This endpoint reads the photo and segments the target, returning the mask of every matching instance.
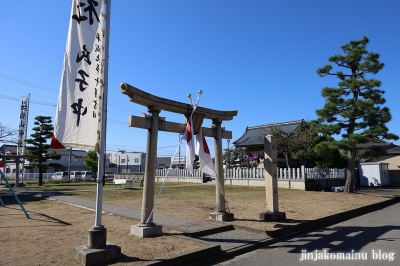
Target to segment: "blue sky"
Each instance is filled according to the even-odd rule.
[[[141,129],[129,128],[126,123],[130,115],[139,116],[147,111],[145,107],[132,103],[119,91],[119,84],[125,82],[157,96],[183,102],[188,102],[187,94],[191,93],[195,99],[199,90],[204,90],[199,106],[221,110],[238,110],[238,115],[231,121],[225,122],[221,125],[234,133],[230,145],[243,134],[247,126],[251,126],[302,119],[311,120],[316,118],[315,110],[323,107],[324,103],[321,93],[323,86],[337,86],[338,80],[333,77],[320,78],[316,73],[317,69],[327,64],[330,56],[341,53],[340,46],[367,36],[371,41],[366,49],[380,54],[385,66],[374,78],[382,81],[382,89],[386,91],[385,97],[393,119],[388,125],[391,132],[400,135],[400,76],[399,72],[400,54],[400,2],[396,0],[347,0],[325,1],[309,0],[301,1],[221,0],[187,1],[179,0],[160,1],[113,1],[111,9],[111,36],[110,43],[107,151],[127,150],[145,152],[147,131]],[[34,118],[39,115],[52,116],[54,120],[72,1],[20,1],[4,0],[2,7],[3,12],[0,18],[0,28],[3,36],[0,42],[0,115],[2,124],[17,129],[19,121],[20,98],[29,94],[31,100],[29,116],[28,135],[32,133]],[[175,133],[159,132],[158,156],[173,156],[180,137]],[[168,121],[183,122],[183,116],[161,111]],[[207,138],[212,153],[214,149],[213,138]],[[208,127],[212,122],[205,119],[203,126]],[[184,142],[180,154],[185,154]],[[227,147],[225,139],[222,146]]]

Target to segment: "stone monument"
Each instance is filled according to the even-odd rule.
[[[284,212],[279,212],[278,195],[277,165],[276,139],[273,135],[268,135],[264,137],[264,163],[265,175],[266,197],[266,212],[260,213],[260,219],[267,221],[274,221],[274,222],[286,220],[286,216]]]

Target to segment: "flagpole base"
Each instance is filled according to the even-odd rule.
[[[105,247],[106,246],[106,242],[107,230],[104,226],[94,226],[89,230],[88,241],[88,248],[93,249],[100,249]]]
[[[85,245],[74,247],[73,252],[73,259],[79,263],[83,265],[91,265],[114,260],[120,257],[121,253],[121,249],[119,246],[106,242],[106,237],[107,231],[105,227],[101,226],[93,226],[89,231],[88,241],[88,245]]]
[[[91,249],[86,245],[74,247],[73,252],[73,259],[79,263],[83,265],[93,265],[109,261],[112,261],[120,257],[121,253],[121,247],[114,245],[108,242],[105,247],[100,249]]]
[[[273,222],[281,222],[286,220],[286,213],[284,212],[274,212],[276,213],[268,212],[262,212],[264,213],[260,213],[260,219],[264,221]]]
[[[209,219],[213,220],[214,221],[223,221],[221,222],[228,221],[234,221],[234,215],[233,213],[223,212],[214,212],[209,214]]]
[[[136,236],[144,238],[150,237],[159,236],[163,234],[161,225],[151,224],[138,224],[136,225],[132,225],[131,228],[130,234]]]

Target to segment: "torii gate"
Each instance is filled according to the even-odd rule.
[[[121,92],[129,97],[130,101],[148,107],[149,115],[143,115],[143,117],[134,116],[130,116],[128,123],[130,127],[134,127],[148,129],[146,153],[146,161],[144,179],[143,200],[142,205],[141,220],[140,224],[131,227],[131,234],[143,237],[158,235],[162,233],[162,226],[153,224],[153,216],[151,212],[154,202],[155,173],[156,169],[158,130],[177,133],[183,133],[186,128],[186,124],[177,123],[165,121],[166,119],[158,116],[161,110],[182,114],[187,118],[189,118],[193,109],[192,105],[171,100],[155,96],[130,85],[125,83],[121,83],[120,88]],[[223,163],[222,150],[222,139],[232,139],[232,131],[227,131],[221,127],[223,121],[232,120],[237,115],[238,111],[220,111],[201,107],[197,107],[192,117],[194,132],[196,134],[202,129],[204,136],[213,137],[214,141],[216,180],[216,200],[217,208],[216,212],[209,214],[209,218],[216,221],[230,221],[234,219],[234,214],[226,212],[226,203],[225,199]],[[211,128],[203,128],[201,126],[204,118],[211,119],[213,124]]]

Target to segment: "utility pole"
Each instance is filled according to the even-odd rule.
[[[129,158],[128,154],[126,154],[126,173],[128,173],[128,166]]]
[[[118,156],[117,167],[117,171],[119,174],[120,170],[120,156],[118,153],[117,157]]]
[[[228,147],[228,170],[230,167],[231,154],[229,145],[230,143],[230,139],[227,139]]]
[[[179,164],[178,169],[180,169],[181,163],[181,146],[179,145]],[[180,144],[181,139],[181,135],[179,132],[178,136],[179,136],[178,142],[179,141]]]

